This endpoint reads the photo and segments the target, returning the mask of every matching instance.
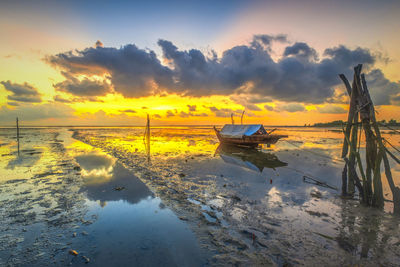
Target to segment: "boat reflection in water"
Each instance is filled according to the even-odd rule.
[[[264,168],[270,168],[275,169],[275,168],[287,166],[288,164],[279,160],[277,156],[271,153],[265,153],[253,148],[248,148],[240,147],[232,145],[224,144],[220,144],[216,150],[216,154],[220,155],[224,162],[240,166],[258,172],[262,172]]]

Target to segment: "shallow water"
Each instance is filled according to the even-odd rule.
[[[1,173],[0,187],[1,215],[7,222],[1,229],[0,263],[14,264],[29,263],[24,257],[30,253],[35,255],[30,263],[85,264],[85,256],[98,265],[124,265],[128,263],[140,265],[184,265],[189,266],[243,264],[283,265],[287,264],[322,265],[360,264],[374,266],[378,264],[395,265],[400,261],[400,239],[398,217],[393,214],[393,202],[386,201],[385,212],[360,206],[357,200],[345,200],[340,197],[341,174],[344,164],[340,156],[343,135],[336,129],[306,128],[280,128],[279,134],[288,134],[289,138],[259,151],[251,151],[219,145],[211,127],[157,127],[151,129],[150,154],[146,149],[143,139],[144,128],[120,128],[28,129],[24,129],[20,155],[16,155],[16,143],[12,129],[0,129]],[[24,252],[30,245],[28,235],[37,238],[44,233],[37,246],[49,243],[48,248],[36,253]],[[391,161],[394,180],[399,185],[400,167]],[[390,201],[392,196],[383,172],[384,197]],[[385,137],[398,147],[400,136],[386,133]],[[26,208],[11,213],[15,200]],[[68,249],[74,249],[80,253],[77,257],[68,254]],[[40,206],[44,199],[56,204]],[[13,242],[7,241],[8,236],[14,237]]]

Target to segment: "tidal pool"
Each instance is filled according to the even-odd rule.
[[[288,139],[280,141],[274,146],[255,150],[249,150],[219,145],[211,127],[152,127],[150,146],[143,144],[144,127],[131,127],[87,128],[77,127],[72,128],[23,128],[19,155],[13,129],[0,129],[0,218],[3,222],[0,227],[0,265],[11,266],[71,265],[121,266],[131,265],[158,266],[283,265],[333,265],[396,266],[400,260],[400,236],[398,215],[393,214],[394,206],[400,204],[391,202],[393,196],[382,171],[382,178],[386,201],[384,211],[361,206],[357,199],[341,199],[341,173],[345,163],[339,158],[343,137],[338,129],[306,128],[280,128],[278,133],[290,135]],[[398,147],[400,136],[384,131],[384,137]],[[394,180],[399,187],[400,166],[391,161]],[[78,256],[70,255],[69,250],[76,250]]]
[[[6,129],[2,135],[1,144],[2,153],[0,191],[1,210],[0,247],[0,262],[2,266],[86,265],[90,263],[96,266],[202,266],[207,265],[208,252],[201,249],[194,234],[188,227],[184,221],[179,219],[147,186],[113,157],[99,150],[71,138],[71,133],[64,129],[25,129],[19,155],[16,149],[13,131]],[[78,254],[74,257],[72,250]]]

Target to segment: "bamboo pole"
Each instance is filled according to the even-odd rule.
[[[19,156],[20,152],[20,140],[19,125],[19,121],[17,116],[16,121],[17,138],[18,154]]]
[[[353,196],[355,192],[355,186],[354,188],[355,180],[355,176],[357,175],[355,169],[356,153],[356,151],[358,155],[357,148],[358,126],[358,113],[357,111],[354,115],[354,117],[353,124],[351,132],[351,143],[349,143],[350,148],[351,147],[348,164],[349,166],[349,171],[347,189],[347,193],[351,196]]]
[[[149,114],[147,114],[147,120],[146,129],[146,133],[145,131],[146,135],[145,137],[146,139],[146,149],[148,161],[150,161],[150,123]]]

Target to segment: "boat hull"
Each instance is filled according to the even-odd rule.
[[[262,135],[244,136],[241,138],[229,138],[221,136],[220,131],[218,130],[214,127],[218,140],[219,139],[220,143],[226,144],[230,144],[234,145],[252,147],[256,147],[260,144],[275,144],[279,139],[289,137],[286,135],[264,134]]]

